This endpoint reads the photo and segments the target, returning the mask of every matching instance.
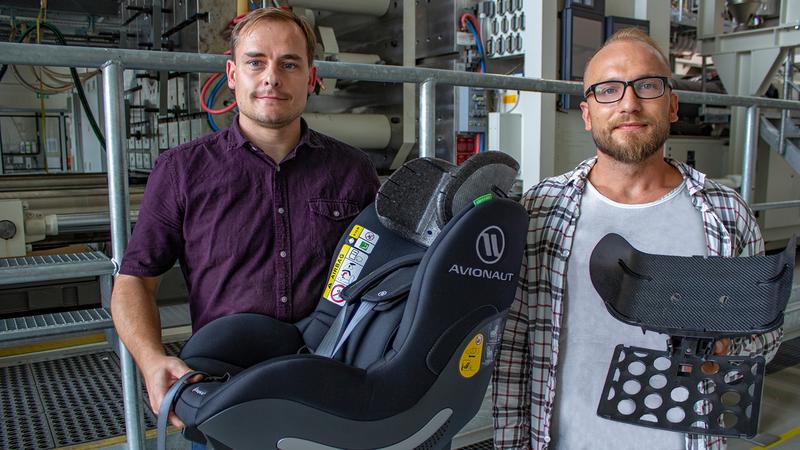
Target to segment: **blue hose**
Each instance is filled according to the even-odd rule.
[[[486,66],[485,55],[479,34],[472,23],[467,19],[466,24],[468,29],[473,35],[475,39],[477,48],[481,59],[481,71],[486,74]]]
[[[223,75],[219,80],[210,93],[208,98],[206,104],[208,108],[212,108],[213,106],[216,95],[227,80],[227,76]],[[207,120],[209,125],[214,132],[219,131],[219,128],[216,123],[211,113],[207,113]]]

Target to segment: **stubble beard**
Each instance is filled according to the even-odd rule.
[[[271,129],[278,129],[286,127],[302,115],[303,110],[297,111],[284,111],[275,116],[271,116],[267,114],[250,111],[243,109],[239,112],[244,115],[254,122],[256,122],[260,127]]]
[[[592,137],[599,151],[619,162],[627,164],[639,164],[651,157],[655,153],[661,150],[669,135],[669,121],[659,120],[648,124],[645,133],[629,133],[626,139],[621,142],[612,136],[612,132],[616,124],[611,124],[603,130],[591,129]]]

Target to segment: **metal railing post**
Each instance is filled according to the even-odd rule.
[[[118,268],[130,237],[129,196],[127,162],[122,131],[125,127],[122,104],[119,100],[123,95],[123,67],[119,61],[111,60],[101,66],[103,78],[103,98],[107,164],[108,170],[108,186],[112,251],[112,259]],[[138,375],[133,359],[120,340],[118,346],[121,367],[127,441],[129,449],[144,449],[144,421]]]
[[[741,195],[743,199],[747,204],[751,204],[753,200],[753,185],[757,153],[758,135],[758,115],[759,111],[757,106],[751,106],[747,108],[746,119],[745,144],[743,156],[742,175]]]
[[[435,157],[435,145],[436,141],[435,136],[436,135],[435,128],[436,117],[435,104],[435,93],[437,82],[430,78],[423,81],[420,86],[420,120],[419,129],[420,157]]]
[[[787,100],[791,98],[791,93],[793,81],[793,75],[794,49],[790,48],[787,53],[786,59],[784,63],[784,88],[783,99]],[[781,111],[781,121],[779,139],[779,147],[778,152],[780,155],[784,155],[786,150],[786,140],[785,136],[787,123],[790,118],[790,111],[785,109]]]

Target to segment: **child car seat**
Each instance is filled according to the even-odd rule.
[[[441,160],[422,158],[408,162],[383,184],[373,205],[363,210],[338,242],[320,304],[311,316],[293,325],[255,314],[238,314],[218,319],[201,328],[185,345],[180,355],[190,367],[207,375],[202,382],[186,384],[189,374],[170,388],[158,417],[163,429],[174,396],[174,411],[185,424],[184,437],[213,444],[214,448],[345,449],[438,449],[447,443],[477,413],[489,380],[506,313],[512,301],[521,264],[528,219],[523,207],[503,194],[514,181],[519,165],[501,152],[486,152],[475,156],[458,167]]]

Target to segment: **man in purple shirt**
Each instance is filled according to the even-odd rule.
[[[194,331],[216,318],[239,312],[256,312],[287,321],[297,321],[312,312],[319,300],[331,254],[337,242],[352,218],[373,201],[379,182],[374,168],[364,152],[309,129],[300,117],[317,78],[313,58],[316,41],[312,27],[291,12],[270,8],[252,12],[236,26],[231,36],[232,58],[227,64],[228,83],[238,102],[239,114],[230,128],[169,150],[159,158],[148,181],[138,220],[114,287],[111,308],[117,332],[133,356],[144,377],[152,410],[157,411],[168,388],[189,369],[181,359],[166,356],[161,343],[161,328],[155,298],[159,277],[179,260],[188,287],[192,324]],[[183,425],[171,414],[172,424]]]

